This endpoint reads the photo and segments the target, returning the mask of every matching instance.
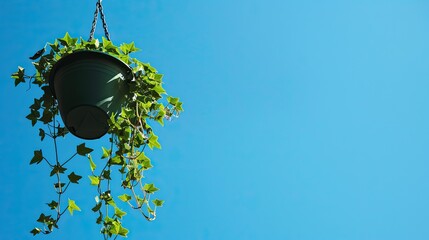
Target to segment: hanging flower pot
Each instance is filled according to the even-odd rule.
[[[16,85],[30,81],[31,85],[41,89],[43,93],[39,98],[35,98],[27,117],[34,126],[39,123],[43,124],[39,130],[39,135],[42,141],[48,137],[53,138],[55,153],[58,149],[57,141],[59,137],[64,137],[69,132],[82,139],[94,139],[102,137],[106,132],[110,133],[109,147],[102,147],[102,164],[106,166],[96,174],[96,165],[90,154],[93,150],[83,143],[77,146],[75,154],[70,158],[62,160],[54,153],[55,159],[48,159],[41,150],[36,150],[29,164],[39,164],[45,160],[51,169],[49,176],[56,175],[58,181],[54,185],[58,198],[51,201],[48,205],[53,214],[41,214],[37,220],[44,228],[35,228],[30,232],[34,235],[41,233],[48,234],[56,228],[61,217],[66,212],[65,208],[72,214],[80,209],[74,200],[68,199],[66,208],[61,207],[63,197],[70,184],[76,184],[82,177],[73,172],[66,174],[66,164],[76,156],[87,156],[91,166],[90,184],[97,187],[97,203],[93,209],[99,216],[97,223],[102,225],[101,232],[105,239],[118,235],[126,237],[129,231],[122,226],[121,219],[124,213],[115,204],[113,199],[119,199],[130,204],[130,200],[134,198],[132,208],[141,212],[145,219],[151,221],[156,218],[156,208],[164,205],[162,200],[149,197],[159,190],[153,183],[144,183],[143,172],[152,168],[151,161],[144,153],[145,148],[161,148],[158,137],[152,130],[151,121],[164,125],[164,119],[169,120],[174,117],[178,117],[183,108],[179,98],[170,97],[162,98],[166,93],[162,85],[162,74],[149,64],[140,61],[129,55],[138,51],[133,42],[115,46],[108,38],[86,40],[71,37],[67,32],[64,37],[47,44],[32,57],[35,73],[29,76],[22,66],[12,76]],[[119,178],[121,187],[134,194],[123,194],[114,198],[109,184],[101,184]],[[56,117],[59,113],[63,118],[64,127]],[[104,203],[106,212],[100,210]],[[118,171],[113,171],[113,167],[118,167]],[[109,212],[114,214],[104,218]],[[113,178],[114,173],[121,174]],[[137,190],[142,190],[139,196]],[[102,188],[107,185],[107,189]]]
[[[57,196],[47,204],[49,213],[43,212],[37,219],[39,226],[32,229],[31,234],[48,234],[58,228],[60,219],[68,211],[72,216],[74,211],[81,211],[77,203],[69,197],[68,186],[79,183],[82,177],[65,165],[77,156],[84,156],[88,158],[91,173],[88,177],[91,185],[96,187],[95,205],[91,210],[98,216],[95,222],[101,226],[100,232],[104,239],[127,237],[128,231],[122,224],[122,219],[125,213],[117,202],[122,201],[141,213],[144,218],[150,221],[155,220],[157,208],[163,205],[163,200],[152,197],[159,189],[152,183],[147,182],[144,172],[152,168],[151,160],[144,154],[147,149],[162,148],[151,126],[152,122],[164,123],[164,119],[169,120],[178,116],[183,110],[179,98],[169,97],[163,87],[163,75],[149,64],[140,61],[130,55],[140,50],[134,46],[134,42],[114,45],[109,36],[100,0],[98,0],[89,40],[73,38],[68,34],[49,43],[30,58],[35,69],[34,74],[28,74],[24,68],[18,66],[18,71],[12,74],[16,86],[26,82],[42,90],[42,95],[35,99],[26,118],[30,120],[34,127],[38,123],[40,139],[51,138],[54,143],[54,154],[49,155],[40,149],[35,150],[30,164],[46,163],[50,167],[49,178],[55,175],[54,189]],[[94,139],[102,137],[106,132],[110,134],[108,146],[102,148],[100,161],[93,159],[90,154],[94,151],[83,143],[76,146],[75,151],[70,158],[60,159],[58,140],[69,132],[82,139]],[[100,40],[93,38],[98,13],[100,13],[106,35]],[[115,182],[124,190],[121,195],[116,193],[117,188],[110,188]],[[60,114],[63,122],[57,120]]]
[[[86,50],[75,52],[60,59],[53,67],[49,76],[49,84],[52,92],[58,103],[58,108],[65,125],[70,132],[78,137],[85,139],[96,139],[101,137],[109,130],[108,119],[110,114],[119,112],[122,104],[125,100],[126,96],[129,92],[129,84],[133,79],[132,69],[125,63],[117,58],[102,52]]]

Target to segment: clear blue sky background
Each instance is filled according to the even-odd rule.
[[[150,224],[134,213],[127,214],[124,224],[132,230],[128,239],[227,240],[231,239],[350,240],[428,240],[429,234],[429,2],[416,0],[299,0],[174,1],[158,0],[104,0],[104,6],[112,39],[116,43],[133,41],[143,50],[134,56],[152,64],[165,75],[165,87],[170,94],[182,97],[185,111],[180,119],[157,129],[164,150],[151,152],[155,167],[147,175],[161,190],[156,196],[166,200],[165,206],[158,211],[158,219]],[[2,166],[0,170],[0,235],[2,239],[32,239],[29,233],[39,214],[53,197],[47,167],[28,165],[34,150],[46,146],[39,141],[38,132],[25,117],[33,97],[37,95],[36,88],[26,92],[26,85],[15,89],[9,75],[19,66],[30,67],[29,57],[47,42],[62,36],[67,30],[73,36],[88,37],[94,9],[95,1],[78,1],[17,0],[0,2],[0,61],[2,65],[0,88],[0,145]],[[49,236],[37,239],[101,239],[91,208],[94,204],[95,191],[84,178],[79,189],[69,192],[83,210],[61,220],[60,230]],[[81,174],[88,174],[88,161],[80,157],[69,168]],[[61,153],[66,158],[80,141],[69,135]],[[106,142],[102,140],[86,143],[97,150]],[[102,37],[100,25],[96,35]]]

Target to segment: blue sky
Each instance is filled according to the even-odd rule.
[[[429,239],[429,93],[429,2],[416,0],[302,1],[274,0],[260,1],[248,0],[227,1],[103,0],[104,7],[112,40],[117,43],[134,41],[142,51],[134,56],[153,65],[164,75],[165,87],[170,94],[181,97],[186,111],[180,118],[157,130],[163,150],[150,152],[155,167],[147,175],[161,190],[156,196],[167,201],[158,212],[158,220],[150,223],[129,210],[124,223],[131,231],[128,239],[218,239],[362,240]],[[1,236],[5,239],[31,239],[29,232],[40,213],[53,196],[47,167],[28,165],[34,150],[51,145],[39,142],[38,132],[25,117],[37,89],[26,90],[26,85],[15,88],[9,76],[19,66],[30,67],[29,57],[46,43],[67,33],[88,38],[95,1],[46,1],[17,0],[0,2],[0,61],[3,65],[0,84],[0,105],[3,111],[0,121],[0,147],[3,164],[0,173]],[[70,192],[83,211],[62,219],[59,231],[42,239],[102,239],[90,208],[94,205],[95,190],[83,180],[79,188]],[[87,159],[74,159],[70,169],[83,174],[90,172]],[[63,145],[62,154],[67,157],[81,141],[69,135]],[[99,151],[106,139],[86,143]],[[102,32],[99,24],[96,36],[101,37]]]

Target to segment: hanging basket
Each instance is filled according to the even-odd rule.
[[[119,59],[103,52],[85,50],[75,52],[60,59],[53,67],[49,76],[49,85],[54,96],[57,100],[60,113],[64,123],[68,130],[74,135],[80,138],[87,139],[96,139],[101,137],[109,130],[108,119],[110,114],[118,112],[129,90],[129,84],[133,79],[132,69],[125,63]]]

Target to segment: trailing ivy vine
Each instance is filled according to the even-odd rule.
[[[127,236],[128,230],[122,224],[122,219],[126,213],[126,209],[120,209],[115,202],[119,200],[127,203],[133,209],[139,211],[146,220],[150,221],[155,220],[157,207],[161,207],[165,201],[158,199],[151,199],[152,195],[159,190],[154,184],[144,181],[144,172],[152,167],[151,161],[145,153],[146,149],[162,148],[157,137],[149,124],[154,121],[164,126],[164,120],[170,120],[178,116],[183,111],[180,99],[169,96],[162,98],[167,94],[162,85],[162,79],[163,75],[158,73],[154,67],[135,58],[131,57],[132,53],[138,51],[133,42],[117,46],[103,37],[101,43],[97,38],[90,41],[71,37],[67,32],[64,37],[57,39],[52,43],[48,43],[31,58],[35,70],[35,74],[28,74],[24,68],[18,66],[18,71],[12,74],[16,86],[24,82],[42,89],[42,95],[35,99],[26,118],[31,121],[33,127],[40,124],[39,135],[42,142],[47,138],[51,139],[54,145],[54,159],[47,159],[41,149],[35,151],[30,164],[47,164],[50,168],[49,176],[56,178],[52,188],[58,196],[47,204],[50,213],[41,213],[37,220],[40,225],[31,230],[32,235],[51,233],[55,228],[59,228],[60,219],[68,211],[72,216],[74,211],[81,211],[76,202],[65,195],[71,185],[75,185],[82,181],[82,176],[66,168],[67,164],[77,156],[83,156],[88,159],[91,173],[88,177],[89,182],[96,188],[95,204],[92,210],[96,215],[96,223],[100,225],[103,238],[107,239]],[[130,90],[121,108],[121,112],[111,113],[109,120],[109,145],[101,149],[102,165],[97,167],[90,153],[94,151],[83,143],[77,146],[74,154],[66,159],[60,159],[58,152],[58,142],[60,138],[64,138],[69,132],[58,119],[59,113],[57,103],[49,87],[49,74],[54,64],[60,59],[65,56],[81,50],[89,50],[105,52],[122,60],[132,68],[135,80],[130,83]],[[118,184],[125,190],[120,194],[111,192],[111,184]]]

